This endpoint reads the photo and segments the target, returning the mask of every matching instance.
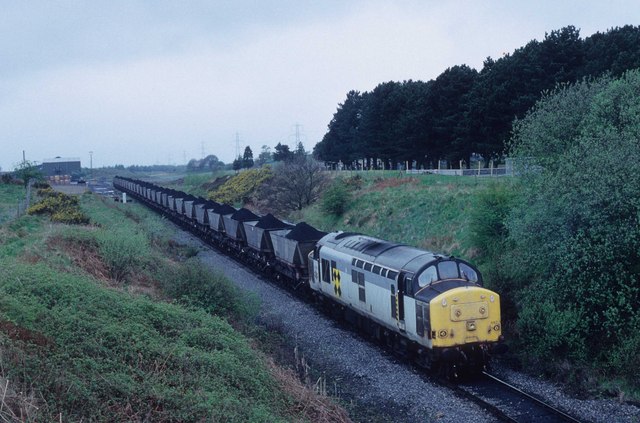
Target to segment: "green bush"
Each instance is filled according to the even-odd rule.
[[[231,178],[215,191],[209,194],[209,198],[215,201],[229,204],[246,203],[250,197],[259,186],[273,177],[273,172],[269,166],[265,166],[257,169],[249,169],[241,172],[237,175]]]
[[[247,318],[252,316],[258,308],[254,297],[249,297],[241,291],[223,275],[218,273],[213,273],[196,258],[190,258],[176,267],[168,267],[159,275],[163,291],[169,296],[174,298],[182,304],[201,308],[212,314],[221,315],[232,315],[238,318]]]
[[[483,261],[490,262],[500,255],[504,250],[504,244],[508,234],[506,223],[506,219],[511,209],[514,193],[510,185],[503,183],[492,183],[483,190],[479,192],[475,199],[474,206],[471,213],[470,225],[471,229],[471,241],[478,252],[479,259]]]
[[[38,190],[38,195],[44,198],[29,208],[27,212],[30,214],[49,215],[52,221],[61,223],[72,224],[88,224],[90,220],[80,209],[78,198],[54,191],[50,187],[46,188],[42,188]]]
[[[147,238],[142,234],[124,229],[119,229],[112,228],[108,229],[101,229],[95,233],[101,256],[109,268],[111,278],[119,282],[123,282],[137,267],[142,265],[144,260],[149,257],[149,247]]]
[[[640,227],[638,219],[638,205],[640,201],[640,113],[640,71],[632,71],[617,80],[604,78],[561,88],[543,98],[527,116],[515,125],[512,152],[521,175],[516,200],[506,220],[508,247],[501,262],[515,285],[514,298],[522,299],[519,320],[523,345],[526,355],[549,357],[549,362],[567,361],[607,369],[611,375],[623,377],[639,386],[637,377],[628,372],[629,365],[623,356],[637,345],[636,331],[640,314]],[[534,326],[547,333],[545,339],[526,335],[535,331]],[[544,308],[531,299],[543,300]],[[557,336],[561,341],[550,341]]]
[[[338,179],[324,192],[321,202],[321,209],[326,213],[336,216],[341,216],[346,210],[350,200],[351,194],[345,185],[343,181]]]
[[[348,189],[353,190],[357,190],[361,189],[364,183],[364,179],[363,178],[360,174],[356,174],[356,175],[345,178],[344,179],[344,184]]]

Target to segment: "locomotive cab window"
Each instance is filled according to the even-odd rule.
[[[474,269],[467,265],[463,263],[459,263],[460,273],[460,274],[462,278],[474,283],[477,283],[479,279],[477,273]]]
[[[443,261],[438,264],[438,270],[441,280],[459,278],[457,262],[453,261]]]
[[[418,279],[418,284],[420,288],[422,288],[430,284],[438,279],[437,271],[435,266],[430,266],[421,273]]]

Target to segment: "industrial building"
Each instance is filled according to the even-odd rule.
[[[67,183],[71,180],[72,176],[75,176],[81,173],[81,165],[80,158],[68,158],[56,157],[51,159],[44,159],[41,166],[41,169],[43,176],[53,182],[58,182]]]

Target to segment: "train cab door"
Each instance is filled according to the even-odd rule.
[[[406,328],[404,312],[404,304],[405,282],[405,277],[404,273],[399,273],[397,281],[397,287],[393,284],[391,285],[392,317],[396,320],[398,328],[402,331],[405,331]]]
[[[316,246],[314,250],[310,252],[308,260],[309,266],[310,284],[314,290],[318,290],[321,281],[320,276],[320,250],[321,246]]]

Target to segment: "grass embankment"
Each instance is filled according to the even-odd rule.
[[[476,255],[471,238],[470,223],[477,195],[493,183],[508,183],[505,179],[424,175],[401,175],[397,172],[374,171],[346,173],[337,177],[343,179],[346,186],[346,195],[344,199],[344,212],[338,216],[324,211],[322,201],[290,217],[296,221],[303,220],[323,230],[338,230],[358,232],[388,240],[404,243],[436,252],[450,254],[471,259]]]
[[[162,186],[179,190],[190,193],[192,195],[207,198],[211,192],[215,190],[231,177],[235,173],[232,171],[218,171],[214,172],[202,172],[188,173],[181,177],[172,179],[171,181],[163,182],[157,178],[152,176],[149,179]]]
[[[255,342],[234,330],[227,319],[240,327],[250,321],[256,303],[247,303],[228,280],[203,268],[197,260],[185,258],[195,252],[175,247],[162,221],[140,206],[107,203],[93,195],[83,195],[79,204],[94,224],[82,226],[52,224],[45,216],[25,216],[0,227],[0,266],[3,270],[0,282],[0,333],[2,418],[35,421],[138,421],[269,421],[314,420],[335,412],[330,405],[304,411],[309,394],[301,392],[290,379],[284,381],[288,373],[274,368],[263,354],[251,347]]]
[[[334,179],[344,180],[346,194],[342,199],[344,212],[339,215],[328,213],[324,210],[320,201],[298,212],[292,212],[288,215],[279,217],[295,221],[305,221],[318,228],[327,231],[339,230],[358,232],[392,241],[404,243],[437,252],[473,258],[476,254],[471,237],[470,222],[478,195],[490,185],[510,183],[506,178],[484,178],[429,175],[412,175],[400,174],[396,171],[366,171],[362,172],[344,172],[333,175]],[[215,177],[204,175],[197,175],[175,182],[171,187],[196,195],[209,196],[220,201],[232,197],[231,203],[239,205],[238,198],[251,196],[256,188],[253,184],[248,192],[244,185],[241,174],[220,187],[210,183]],[[219,189],[207,191],[207,185]]]
[[[24,200],[26,191],[22,185],[8,184],[2,184],[2,189],[0,189],[0,224],[2,224],[16,215],[17,211],[17,205],[20,200]]]

